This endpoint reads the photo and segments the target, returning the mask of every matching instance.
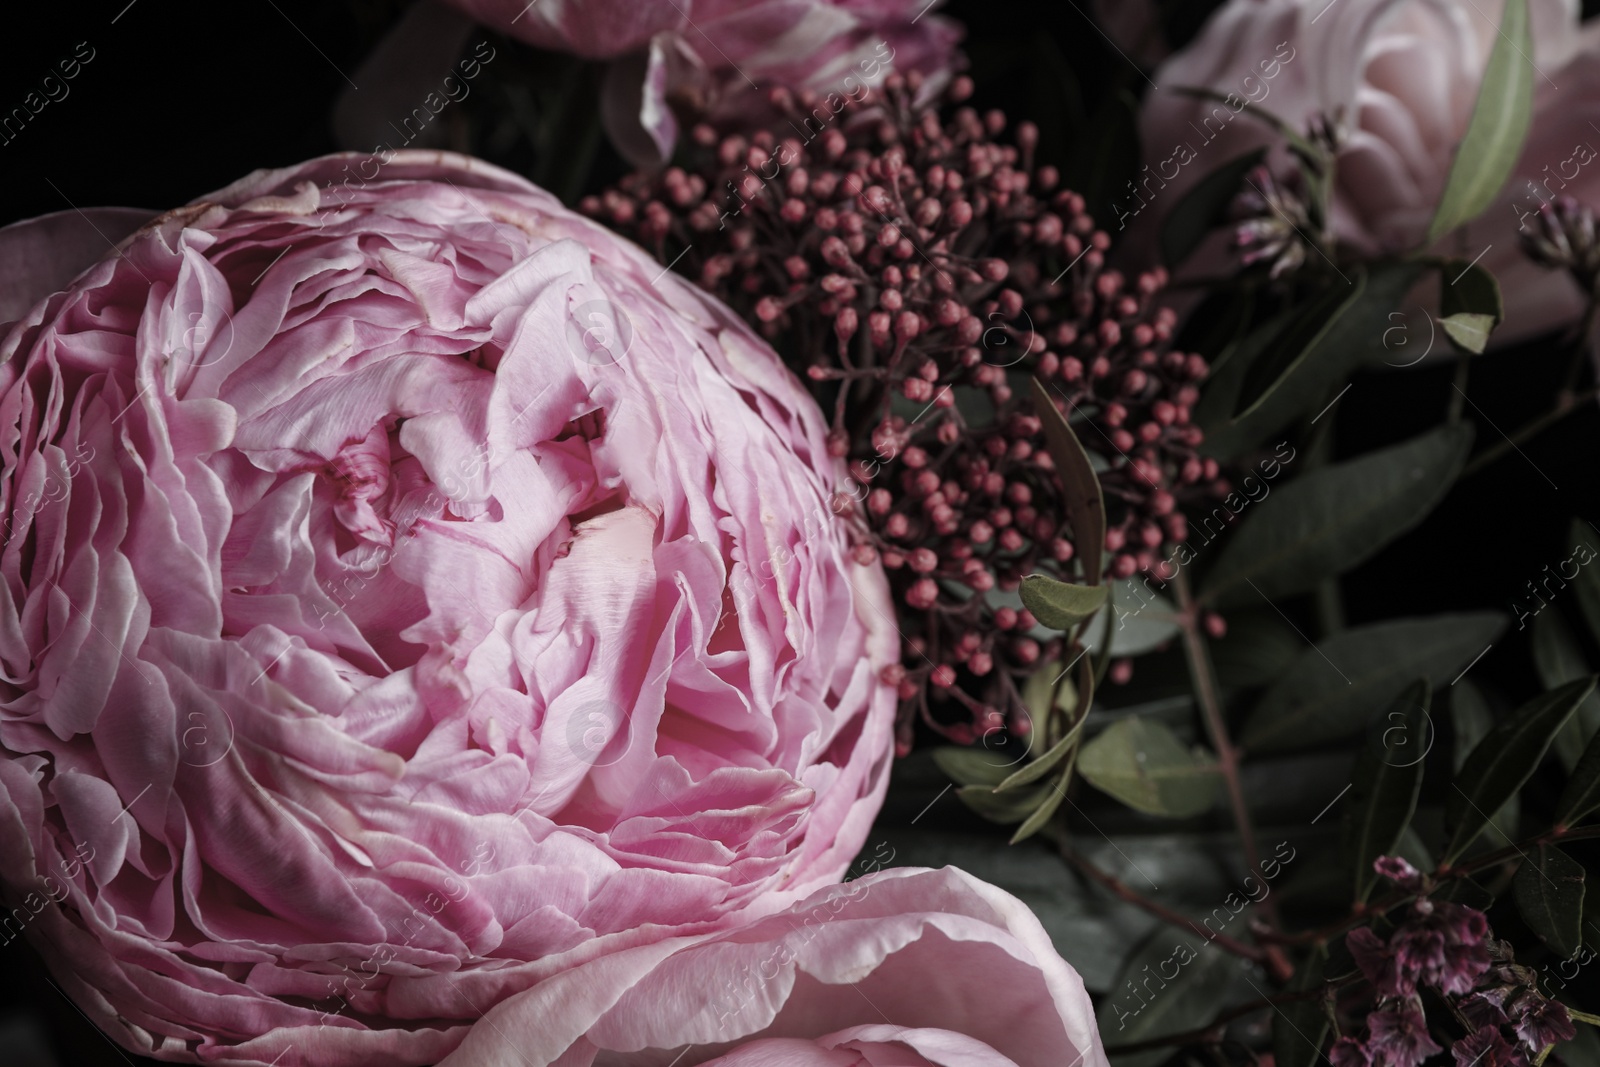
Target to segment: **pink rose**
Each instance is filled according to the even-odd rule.
[[[762,1067],[1104,1067],[1107,1063],[1083,981],[1056,953],[1041,924],[1021,901],[955,868],[937,870],[895,869],[822,890],[788,912],[764,918],[743,929],[640,946],[605,956],[553,977],[492,1009],[441,1067],[587,1067],[591,1064]]]
[[[5,937],[27,930],[85,1013],[128,1048],[163,1059],[236,1064],[429,1064],[448,1053],[486,1009],[546,975],[607,950],[725,926],[782,908],[840,877],[860,847],[886,787],[895,694],[878,676],[899,654],[882,572],[855,564],[832,502],[845,474],[827,454],[822,415],[773,352],[724,307],[518,177],[457,155],[403,152],[387,159],[342,155],[255,175],[154,221],[9,328],[0,351],[1,574],[0,869],[13,902]]]
[[[1270,161],[1281,174],[1289,159],[1262,114],[1269,113],[1302,130],[1316,116],[1345,115],[1347,143],[1339,153],[1332,222],[1337,240],[1361,257],[1416,248],[1424,238],[1478,93],[1483,67],[1497,36],[1503,2],[1485,0],[1232,0],[1212,16],[1196,40],[1158,69],[1141,118],[1144,156],[1155,179],[1140,195],[1153,209],[1146,214],[1130,195],[1123,209],[1137,209],[1140,234],[1152,238],[1160,220],[1204,174],[1258,146],[1276,145]],[[1435,251],[1469,259],[1488,248],[1482,261],[1501,281],[1508,316],[1497,341],[1526,337],[1576,319],[1584,304],[1575,284],[1532,265],[1518,248],[1519,228],[1534,229],[1536,206],[1562,192],[1596,203],[1600,198],[1600,27],[1578,27],[1576,0],[1530,0],[1535,96],[1531,133],[1510,182],[1481,218],[1442,240]],[[1187,97],[1172,90],[1193,85],[1237,95],[1233,104]],[[1578,165],[1574,152],[1591,160]]]
[[[940,0],[606,0],[529,3],[524,0],[448,0],[486,25],[542,48],[572,52],[592,59],[614,59],[601,103],[607,129],[624,154],[641,167],[670,157],[679,127],[668,102],[685,101],[714,116],[740,116],[759,122],[765,101],[751,91],[774,86],[860,100],[891,71],[929,75],[931,86],[944,84],[955,61],[954,51],[961,34],[958,24],[929,12]]]

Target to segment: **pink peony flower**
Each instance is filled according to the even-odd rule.
[[[749,91],[774,86],[860,100],[892,70],[930,76],[930,93],[943,85],[955,61],[955,47],[961,35],[958,23],[931,13],[929,0],[598,0],[575,3],[552,0],[530,4],[523,0],[448,0],[486,25],[536,46],[598,59],[619,60],[609,72],[602,102],[603,117],[615,143],[638,166],[669,158],[679,129],[669,103],[680,103],[713,116],[739,115],[759,123],[764,98]],[[823,116],[838,115],[842,107],[833,105]]]
[[[899,654],[882,572],[854,563],[831,503],[845,473],[827,453],[823,416],[771,350],[724,307],[520,178],[461,156],[402,152],[386,158],[338,156],[254,175],[152,222],[9,328],[0,351],[0,686],[0,875],[16,900],[6,939],[26,928],[83,1011],[128,1048],[163,1059],[236,1064],[425,1064],[448,1054],[482,1012],[547,975],[608,950],[726,926],[782,908],[840,877],[861,845],[886,787],[895,692],[877,679]]]
[[[1407,250],[1422,243],[1476,98],[1485,61],[1497,36],[1502,3],[1488,0],[1231,0],[1211,18],[1195,41],[1160,67],[1140,121],[1147,171],[1141,171],[1138,198],[1130,193],[1119,208],[1147,242],[1158,231],[1160,221],[1205,174],[1257,147],[1275,145],[1269,164],[1285,173],[1289,158],[1264,116],[1271,114],[1302,130],[1318,118],[1343,121],[1347,141],[1339,153],[1332,222],[1336,239],[1357,256]],[[1518,247],[1519,234],[1536,230],[1538,207],[1563,193],[1600,205],[1600,26],[1578,27],[1577,0],[1531,0],[1535,101],[1531,133],[1511,179],[1485,214],[1435,250],[1481,260],[1501,282],[1508,317],[1496,336],[1501,341],[1524,337],[1573,321],[1584,307],[1577,285],[1528,261]],[[1188,85],[1234,94],[1230,103],[1198,99],[1172,91]]]
[[[568,1067],[654,1065],[741,1067],[1106,1067],[1089,997],[1078,975],[1057,955],[1040,923],[1020,900],[949,866],[940,870],[896,869],[822,890],[787,913],[770,916],[738,931],[661,942],[610,954],[556,976],[493,1008],[441,1067]]]

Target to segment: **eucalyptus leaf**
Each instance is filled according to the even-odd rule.
[[[1353,568],[1422,521],[1450,489],[1469,452],[1473,433],[1469,423],[1443,426],[1395,446],[1375,451],[1350,461],[1313,469],[1264,498],[1231,535],[1206,578],[1201,598],[1218,605],[1269,600],[1310,590],[1319,582]]]
[[[1257,752],[1304,747],[1360,733],[1374,711],[1393,701],[1405,687],[1419,677],[1426,677],[1435,688],[1443,688],[1496,638],[1504,626],[1504,617],[1490,611],[1394,620],[1344,630],[1301,652],[1290,671],[1263,694],[1244,726],[1241,739],[1245,747]]]
[[[1086,781],[1133,808],[1149,814],[1189,818],[1213,807],[1221,778],[1213,761],[1190,750],[1164,725],[1134,716],[1117,721],[1085,745],[1078,759],[1078,771]]]
[[[1527,0],[1506,0],[1467,129],[1458,147],[1444,189],[1427,234],[1428,244],[1479,215],[1490,205],[1511,174],[1526,138],[1532,111],[1533,82],[1532,41]]]
[[[1179,199],[1163,221],[1160,240],[1163,261],[1168,268],[1176,267],[1191,254],[1211,230],[1225,221],[1229,207],[1241,188],[1245,175],[1265,157],[1265,148],[1260,148],[1231,160],[1208,173]]]
[[[1392,854],[1410,823],[1420,792],[1425,762],[1424,739],[1433,735],[1428,713],[1432,691],[1425,678],[1407,687],[1386,711],[1383,734],[1360,750],[1353,773],[1351,798],[1347,805],[1343,826],[1343,853],[1353,872],[1355,901],[1365,902],[1379,879],[1372,862],[1381,856]]]
[[[1589,666],[1575,639],[1557,610],[1543,610],[1536,616],[1532,626],[1532,653],[1537,674],[1544,688],[1552,689],[1588,675]],[[1600,730],[1600,693],[1591,693],[1579,707],[1577,712],[1566,724],[1554,742],[1554,749],[1564,768],[1570,773],[1576,766],[1588,743]]]
[[[1105,585],[1083,586],[1063,582],[1042,574],[1029,574],[1022,579],[1020,593],[1023,603],[1041,624],[1055,630],[1065,631],[1094,615],[1106,603],[1107,591]]]
[[[1582,920],[1585,872],[1583,867],[1552,845],[1542,844],[1531,850],[1519,868],[1513,882],[1514,895],[1520,913],[1530,929],[1563,959],[1570,958],[1582,945]]]
[[[1509,798],[1517,794],[1545,756],[1552,739],[1586,696],[1595,688],[1595,678],[1589,677],[1540,695],[1497,724],[1474,749],[1459,772],[1447,800],[1445,818],[1448,842],[1442,862],[1453,864],[1489,822],[1490,814],[1498,810]]]
[[[1105,538],[1105,507],[1099,480],[1086,452],[1059,409],[1050,391],[1035,377],[1030,380],[1036,413],[1043,425],[1048,451],[1063,489],[1063,498],[1083,574],[1097,582],[1102,572],[1101,562]]]

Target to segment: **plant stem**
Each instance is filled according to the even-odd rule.
[[[1087,859],[1068,847],[1064,841],[1058,840],[1057,844],[1062,856],[1085,875],[1120,899],[1134,905],[1169,924],[1195,933],[1223,950],[1260,964],[1267,963],[1267,951],[1261,947],[1249,945],[1221,933],[1213,934],[1201,929],[1193,919],[1146,897],[1108,873],[1102,871]]]
[[[1174,580],[1179,604],[1179,622],[1196,697],[1226,785],[1235,823],[1240,836],[1247,865],[1253,871],[1260,870],[1260,858],[1253,826],[1243,791],[1238,753],[1229,736],[1223,714],[1219,692],[1201,627],[1200,612],[1189,587],[1187,574],[1180,571]],[[1270,972],[1280,981],[1287,979],[1294,970],[1282,953],[1270,948],[1267,962]],[[1269,897],[1262,901],[1262,912],[1268,926],[1274,930],[1281,928],[1275,902]]]
[[[1471,356],[1465,351],[1458,353],[1454,383],[1454,388],[1450,397],[1447,410],[1447,422],[1453,425],[1461,421],[1464,411]]]
[[[1509,438],[1486,450],[1468,464],[1457,481],[1464,480],[1500,458],[1508,452],[1540,433],[1581,406],[1600,397],[1600,388],[1592,388],[1586,392],[1576,395],[1563,391],[1552,410],[1513,433]]]

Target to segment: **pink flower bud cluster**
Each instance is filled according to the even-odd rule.
[[[697,126],[681,164],[658,174],[637,173],[580,208],[629,235],[747,315],[810,382],[833,422],[829,448],[849,463],[857,492],[839,505],[857,519],[859,559],[881,558],[894,584],[906,641],[904,663],[887,669],[903,700],[898,741],[908,748],[914,715],[958,743],[1002,728],[1028,730],[1017,683],[1061,649],[1011,597],[1024,575],[1039,571],[1082,582],[1063,497],[1026,379],[1040,378],[1097,463],[1107,504],[1106,571],[1122,579],[1159,564],[1161,545],[1187,536],[1181,502],[1225,490],[1214,461],[1196,455],[1202,431],[1190,421],[1207,362],[1170,347],[1176,316],[1153,302],[1167,280],[1160,269],[1131,278],[1105,265],[1110,241],[1052,167],[1033,165],[1037,128],[1024,122],[1004,144],[1005,115],[955,106],[947,116],[917,104],[919,77],[894,74],[855,110],[833,111],[807,95],[776,90],[771,101],[792,123],[750,136]],[[958,106],[973,90],[965,77],[953,80],[943,102]],[[930,690],[943,713],[930,713]]]

